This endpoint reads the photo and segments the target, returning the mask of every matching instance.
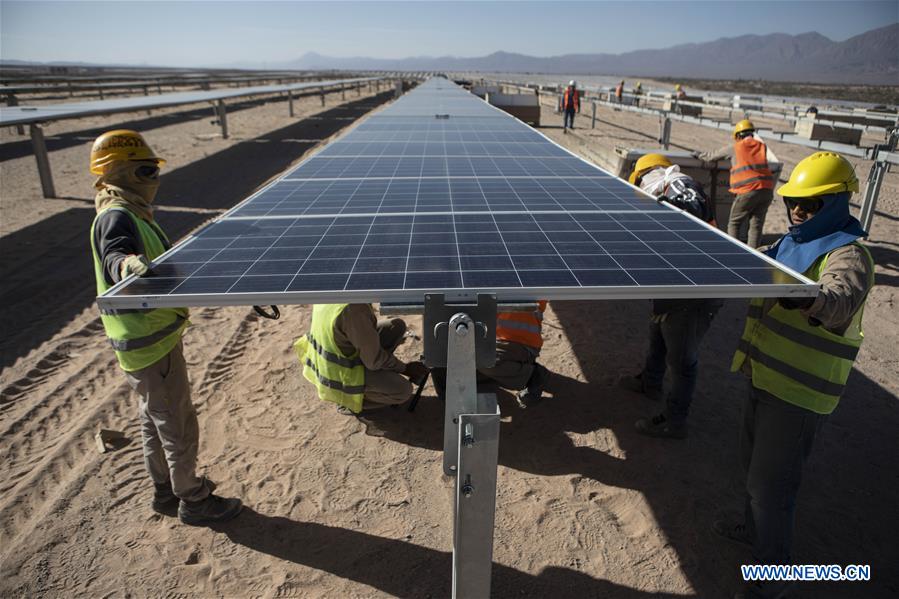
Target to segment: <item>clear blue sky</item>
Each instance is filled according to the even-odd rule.
[[[418,55],[479,56],[499,50],[545,56],[569,53],[620,52],[748,34],[819,32],[837,41],[899,20],[899,0],[876,1],[722,2],[379,2],[244,2],[208,1],[182,2],[53,2],[0,0],[0,58],[9,59],[188,66],[213,66],[238,62],[274,62],[292,60],[309,51],[327,55],[395,58]]]

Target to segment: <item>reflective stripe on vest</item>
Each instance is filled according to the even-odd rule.
[[[538,303],[536,310],[529,312],[502,312],[497,314],[496,339],[502,341],[520,343],[539,350],[543,345],[542,332],[542,321],[547,302],[541,299]]]
[[[348,304],[315,304],[313,308],[310,332],[295,341],[294,348],[303,367],[303,377],[315,386],[320,399],[332,402],[347,408],[356,413],[362,410],[365,385],[365,369],[357,350],[349,355],[344,354],[335,342],[334,331],[336,322]]]
[[[766,312],[763,299],[753,299],[750,305],[745,327],[731,366],[732,371],[740,370],[748,358],[750,362],[753,386],[787,402],[817,413],[830,414],[837,406],[863,339],[862,321],[865,301],[861,303],[845,332],[841,336],[818,326],[812,326],[800,310],[787,310],[774,302]],[[825,270],[828,254],[820,258],[804,274],[817,282]],[[873,285],[874,264],[869,252],[860,244],[855,244],[863,249],[870,268],[869,287]]]
[[[734,156],[730,173],[730,193],[741,194],[760,189],[774,189],[774,178],[770,170],[767,160],[767,149],[764,143],[753,137],[748,137],[735,142],[734,149]]]
[[[183,308],[161,308],[157,309],[119,309],[101,310],[101,319],[109,341],[116,353],[120,366],[126,371],[140,370],[155,363],[167,355],[180,341],[183,329],[188,325],[188,311]],[[131,218],[139,235],[145,256],[151,261],[167,250],[168,239],[158,226],[141,219],[122,206],[107,209],[121,211]],[[106,282],[104,268],[95,246],[95,228],[97,220],[105,210],[95,217],[90,233],[92,253],[98,296],[113,286]]]
[[[178,330],[185,324],[185,318],[179,315],[176,319],[166,327],[146,336],[133,339],[117,339],[109,338],[108,341],[115,350],[119,352],[127,352],[148,347],[162,340],[169,335]]]

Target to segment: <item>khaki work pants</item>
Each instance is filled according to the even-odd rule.
[[[147,368],[125,373],[129,384],[140,396],[139,409],[145,466],[153,482],[160,485],[171,482],[174,495],[186,501],[199,501],[207,497],[210,492],[205,479],[196,476],[196,462],[198,449],[199,431],[196,410],[191,400],[189,380],[181,342],[169,354]]]
[[[399,373],[385,370],[377,371],[366,369],[365,374],[365,385],[363,409],[374,409],[402,403],[410,399],[413,391],[412,384],[409,379]],[[392,354],[403,341],[407,327],[405,322],[400,318],[379,320],[377,326],[381,347]]]
[[[728,234],[753,248],[759,247],[766,215],[773,198],[773,189],[760,189],[737,195],[733,203],[728,224]]]

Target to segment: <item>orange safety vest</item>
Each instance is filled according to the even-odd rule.
[[[537,309],[531,312],[520,311],[516,312],[501,312],[497,314],[496,337],[498,341],[517,342],[539,350],[543,345],[542,332],[542,322],[547,300],[540,300],[537,304]]]
[[[572,108],[577,111],[579,111],[579,94],[576,88],[566,88],[563,95],[562,104],[562,110],[566,110]],[[573,91],[573,95],[569,96],[571,91]]]
[[[769,168],[766,157],[767,153],[766,145],[761,141],[753,137],[747,137],[735,142],[734,155],[730,172],[730,192],[738,195],[761,189],[774,189],[774,178]]]

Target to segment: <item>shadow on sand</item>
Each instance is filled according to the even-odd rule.
[[[719,540],[709,529],[714,517],[741,510],[743,477],[738,456],[739,417],[746,384],[741,375],[728,373],[729,363],[741,331],[746,302],[734,300],[722,309],[708,334],[702,354],[700,380],[691,416],[690,437],[685,441],[648,439],[634,432],[634,420],[662,409],[660,405],[613,386],[619,373],[639,370],[646,344],[647,306],[642,302],[553,302],[552,306],[573,348],[587,383],[555,374],[547,387],[553,397],[532,408],[521,410],[507,393],[499,393],[503,416],[498,463],[533,475],[580,475],[610,486],[638,490],[650,506],[657,525],[678,557],[679,566],[698,597],[724,597],[739,586],[739,564],[749,562],[748,550]],[[793,559],[797,563],[841,564],[868,563],[878,575],[862,589],[855,583],[810,583],[799,589],[798,597],[843,597],[863,590],[871,596],[891,596],[899,587],[899,575],[893,566],[899,559],[899,521],[895,517],[894,499],[899,495],[899,453],[887,449],[895,446],[894,432],[899,426],[899,404],[888,390],[855,370],[839,408],[828,421],[806,470],[799,501]],[[401,410],[377,410],[364,418],[369,434],[441,452],[443,403],[425,396],[414,414]],[[581,572],[555,573],[573,581],[549,594],[556,596],[592,596],[627,597],[636,592],[597,580],[583,587]],[[609,428],[626,458],[617,458],[593,447],[575,444],[567,433],[586,433]],[[544,596],[527,586],[542,582],[517,572],[511,587],[515,595]],[[498,593],[508,569],[495,569],[494,592]],[[602,343],[604,331],[613,331],[610,340]],[[399,595],[410,596],[410,589],[403,586]]]

